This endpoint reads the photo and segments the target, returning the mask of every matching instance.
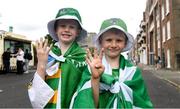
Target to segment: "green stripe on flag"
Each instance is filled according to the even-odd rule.
[[[48,103],[45,107],[45,109],[47,109],[52,108],[50,109],[55,108],[56,108],[56,104],[52,103]]]
[[[52,78],[54,79],[50,79],[46,80],[46,82],[53,90],[57,90],[58,88],[59,78]]]

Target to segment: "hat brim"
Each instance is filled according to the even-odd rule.
[[[53,40],[58,41],[59,40],[57,35],[56,34],[54,27],[55,22],[58,20],[65,19],[69,19],[76,20],[79,24],[81,28],[82,29],[80,33],[76,39],[78,41],[79,41],[85,38],[86,36],[87,38],[87,31],[83,28],[82,23],[76,18],[78,17],[68,15],[64,15],[64,16],[59,17],[53,20],[49,21],[47,26],[48,30],[48,31],[50,35],[53,39]]]
[[[123,32],[127,37],[127,39],[128,39],[125,47],[122,51],[122,52],[129,51],[134,45],[134,40],[133,36],[129,33],[125,31],[124,30],[124,29],[118,26],[114,25],[113,25],[111,26],[110,26],[102,30],[97,34],[95,38],[95,42],[97,47],[100,47],[99,38],[102,34],[110,29],[115,28]]]

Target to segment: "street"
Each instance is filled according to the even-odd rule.
[[[0,91],[1,89],[0,96],[0,108],[30,108],[31,106],[30,102],[29,101],[27,90],[27,86],[28,80],[29,82],[33,75],[33,73],[26,74],[20,75],[18,75],[14,73],[10,74],[6,74],[6,75],[1,74],[0,77]]]
[[[146,71],[142,71],[144,72],[142,73],[145,80],[146,84],[148,87],[148,89],[149,95],[154,106],[154,108],[180,108],[180,93],[179,89],[176,88],[170,84],[166,81],[160,79],[156,77],[151,73],[150,72],[145,70]]]
[[[27,90],[27,84],[31,79],[33,75],[33,73],[26,74],[20,75],[16,75],[15,73],[11,73],[13,74],[0,75],[0,108],[31,108],[31,105],[29,101]],[[153,75],[153,74],[146,70],[146,71],[143,72],[143,74],[146,84],[148,87],[149,94],[154,105],[154,108],[180,108],[180,102],[179,104],[180,98],[180,94],[179,90],[170,84],[165,81],[158,78]]]

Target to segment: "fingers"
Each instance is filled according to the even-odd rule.
[[[103,47],[100,51],[99,57],[102,61],[104,50],[104,49]]]
[[[46,50],[48,43],[48,39],[45,39],[43,48],[45,49],[43,50]]]
[[[42,36],[39,41],[37,39],[35,44],[36,50],[41,49],[42,49],[48,53],[49,53],[50,49],[51,51],[52,45],[52,43],[49,48],[48,46],[48,39],[45,39],[44,42]]]
[[[47,48],[47,52],[49,53],[53,45],[52,43],[49,48],[48,46]]]
[[[96,63],[95,68],[99,69],[100,68],[102,67],[102,64],[100,63]]]
[[[91,62],[89,58],[86,56],[86,61],[89,66],[91,66]]]
[[[39,43],[37,39],[35,44],[36,50],[37,50],[39,46]]]
[[[41,49],[43,46],[43,38],[41,36],[39,46]]]
[[[90,59],[91,62],[93,59],[92,55],[89,49],[86,49],[87,53],[87,58]]]
[[[93,55],[94,53],[94,58],[98,58],[98,53],[97,48],[94,48],[94,52]]]

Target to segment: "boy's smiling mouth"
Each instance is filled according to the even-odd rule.
[[[71,37],[71,34],[63,34],[61,35],[65,38],[67,38]]]
[[[120,49],[108,49],[108,51],[112,52],[116,52]]]

